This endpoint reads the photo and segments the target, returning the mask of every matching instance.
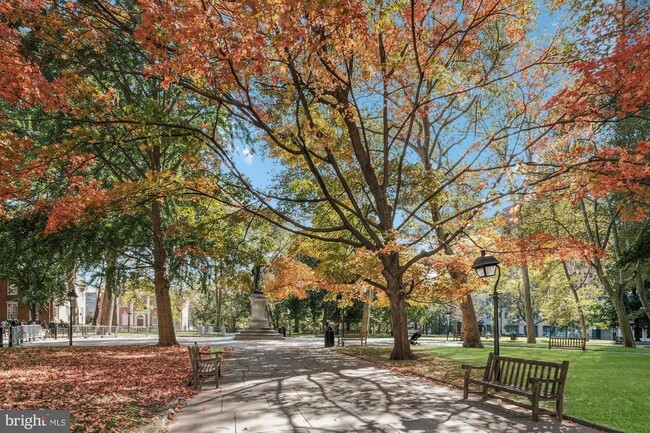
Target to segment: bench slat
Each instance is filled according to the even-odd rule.
[[[556,411],[558,420],[562,420],[564,384],[568,368],[568,361],[558,363],[497,356],[491,353],[488,359],[482,379],[470,377],[472,369],[479,368],[463,365],[465,371],[464,399],[469,391],[469,384],[482,385],[484,398],[488,396],[487,392],[488,388],[528,397],[533,405],[533,419],[538,420],[539,401],[546,400],[556,401]]]

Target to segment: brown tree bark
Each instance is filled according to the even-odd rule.
[[[362,316],[361,328],[361,332],[369,332],[370,314],[373,294],[373,290],[368,288],[367,292],[367,297],[366,301],[363,305]]]
[[[115,301],[114,299],[117,288],[117,256],[115,251],[107,249],[105,257],[106,262],[105,269],[105,285],[102,298],[100,305],[101,309],[98,321],[99,326],[110,326],[112,319],[113,306]]]
[[[463,337],[463,347],[472,348],[484,348],[481,340],[480,331],[471,294],[467,294],[460,302],[462,322],[461,333]],[[447,237],[442,226],[436,227],[436,235],[439,243],[444,244],[444,253],[447,255],[452,255],[453,251],[450,245],[446,243]],[[450,272],[454,282],[463,283],[467,277],[466,271],[456,268]],[[439,208],[435,207],[432,212],[432,218],[435,222],[440,220]]]
[[[649,320],[650,318],[650,301],[645,286],[643,273],[638,263],[635,272],[635,286],[637,294],[641,302],[643,308]]]
[[[461,333],[463,337],[463,347],[470,348],[483,348],[483,345],[481,341],[479,327],[471,294],[467,294],[460,303],[462,323]]]
[[[593,266],[599,279],[611,301],[615,309],[619,326],[623,334],[623,342],[625,347],[635,348],[634,339],[632,333],[631,327],[628,320],[628,316],[623,301],[623,297],[625,285],[622,281],[618,288],[614,288],[609,280],[604,273],[600,259],[596,258],[593,262]]]
[[[100,305],[99,323],[97,324],[100,326],[109,326],[110,319],[111,315],[111,309],[113,302],[113,297],[106,287],[102,294],[102,299]]]
[[[394,346],[390,356],[390,360],[406,360],[415,358],[410,346],[408,334],[408,328],[406,308],[406,298],[404,294],[400,293],[389,295],[391,307],[391,312],[393,319],[393,330]]]
[[[156,300],[156,309],[158,317],[158,345],[163,346],[169,346],[178,344],[175,337],[170,296],[169,292],[170,288],[170,284],[167,269],[167,256],[164,244],[165,236],[162,220],[162,201],[156,198],[152,203],[151,208],[151,216],[153,233],[154,273],[154,289]]]
[[[217,282],[215,283],[216,287],[216,320],[217,330],[218,332],[222,332],[222,309],[221,311],[222,305],[222,289],[221,285]]]
[[[390,301],[391,309],[391,321],[393,334],[394,344],[390,357],[391,360],[404,360],[415,359],[409,342],[408,331],[407,305],[406,300],[408,295],[405,289],[403,279],[403,271],[400,272],[399,253],[394,252],[389,254],[380,254],[378,258],[382,261],[383,267],[383,274],[387,282],[386,293]]]
[[[526,325],[527,344],[536,344],[535,327],[533,312],[531,292],[529,275],[527,262],[524,258],[520,265],[522,277],[522,286],[524,302],[524,313]]]
[[[96,301],[95,304],[95,309],[92,321],[92,325],[94,326],[99,324],[98,321],[100,317],[101,313],[101,298],[103,295],[104,291],[99,288],[98,288]]]

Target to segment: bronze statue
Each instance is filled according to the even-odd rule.
[[[253,278],[253,293],[263,293],[259,286],[260,284],[261,276],[262,272],[262,268],[259,264],[255,264],[252,270]]]

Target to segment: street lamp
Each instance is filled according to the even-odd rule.
[[[67,296],[69,300],[69,345],[72,346],[72,321],[73,317],[72,315],[73,303],[78,297],[78,296],[74,290],[72,290],[67,293]]]
[[[493,320],[494,346],[494,354],[499,357],[499,321],[498,298],[497,288],[500,277],[500,272],[499,261],[493,256],[485,254],[485,250],[481,250],[481,256],[476,259],[473,264],[472,267],[477,273],[480,278],[486,278],[491,277],[497,274],[497,279],[494,286],[493,295],[494,316]]]
[[[284,328],[284,333],[283,337],[286,337],[287,335],[287,329],[291,329],[291,309],[289,308],[288,307],[286,312],[287,314],[287,325],[285,329]],[[289,337],[291,337],[291,331],[289,331]]]
[[[449,340],[450,326],[451,312],[452,314],[451,309],[446,313],[447,320],[446,333],[446,337],[447,341]]]
[[[340,328],[341,345],[344,346],[344,330],[345,326],[343,318],[342,309],[341,305],[342,305],[343,298],[341,293],[338,293],[336,299],[338,312]]]
[[[145,317],[145,323],[146,333],[146,337],[148,337],[149,329],[149,320],[148,311],[148,307],[145,305],[143,308],[144,313]]]

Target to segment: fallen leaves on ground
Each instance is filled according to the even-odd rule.
[[[415,352],[416,360],[408,360],[394,361],[388,359],[393,347],[381,346],[360,346],[356,347],[352,346],[336,350],[342,353],[369,361],[403,374],[410,374],[422,377],[457,387],[463,387],[463,370],[456,364],[440,356],[425,352],[419,351]]]
[[[0,401],[0,410],[59,409],[71,411],[71,432],[122,432],[131,431],[144,423],[151,422],[165,405],[175,398],[186,399],[197,392],[186,386],[191,370],[187,349],[182,346],[167,347],[147,346],[122,346],[118,347],[86,347],[20,348],[3,350],[0,359],[0,386],[3,391],[3,397]]]

